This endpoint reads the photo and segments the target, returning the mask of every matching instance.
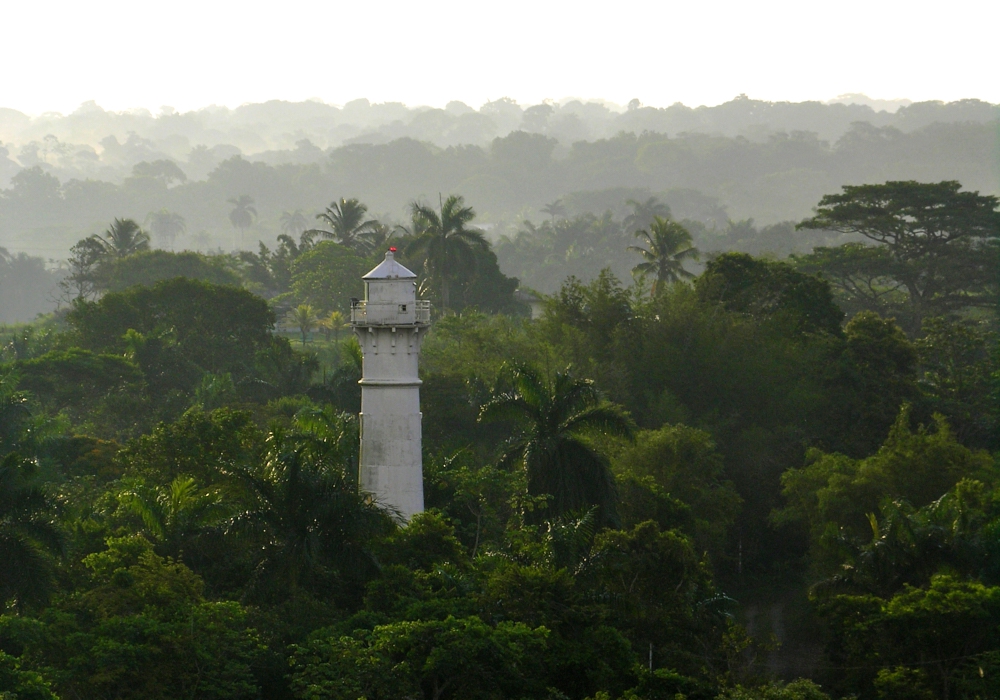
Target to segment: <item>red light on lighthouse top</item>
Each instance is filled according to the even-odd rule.
[[[395,253],[397,250],[397,248],[393,246],[389,248],[389,251]]]

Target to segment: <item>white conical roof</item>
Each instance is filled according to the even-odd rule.
[[[399,263],[394,260],[394,248],[386,252],[385,258],[379,265],[363,276],[362,280],[399,279],[416,278],[417,275]]]

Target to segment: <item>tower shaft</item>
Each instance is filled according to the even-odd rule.
[[[361,429],[360,488],[407,519],[424,509],[423,498],[421,426],[422,420],[419,398],[418,357],[421,335],[419,327],[401,328],[397,327],[358,327],[357,331],[363,354]]]

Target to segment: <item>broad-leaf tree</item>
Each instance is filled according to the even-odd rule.
[[[887,249],[888,256],[877,258],[857,247],[844,251],[857,269],[853,271],[840,260],[840,276],[863,279],[872,274],[872,263],[879,263],[876,277],[886,279],[878,287],[890,291],[897,287],[906,292],[907,302],[902,310],[907,317],[899,320],[912,332],[916,332],[923,317],[946,314],[970,307],[994,307],[996,303],[997,269],[1000,238],[1000,214],[998,197],[981,195],[975,191],[962,191],[959,181],[924,183],[913,181],[892,181],[879,185],[844,186],[842,194],[826,195],[821,199],[815,216],[798,224],[798,229],[816,229],[859,235]]]

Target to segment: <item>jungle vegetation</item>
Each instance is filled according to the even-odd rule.
[[[402,225],[369,214],[364,201],[336,194],[317,202],[319,225],[290,211],[277,244],[229,254],[149,249],[148,224],[120,215],[74,245],[59,286],[62,310],[0,331],[0,696],[15,698],[551,699],[555,700],[988,698],[1000,693],[1000,371],[997,333],[999,201],[953,182],[892,181],[845,188],[819,199],[814,215],[782,235],[827,231],[832,244],[783,259],[702,248],[697,227],[652,196],[632,199],[623,215],[568,217],[554,203],[548,222],[493,246],[476,225],[475,200],[453,193],[430,204],[415,197]],[[391,242],[437,310],[421,362],[426,511],[404,524],[357,490],[360,350],[345,325],[349,301]],[[498,260],[505,254],[542,262],[542,246],[586,245],[579,231],[603,231],[628,264],[623,275],[605,266],[579,277],[552,258],[536,319]],[[254,202],[233,204],[253,219]]]

